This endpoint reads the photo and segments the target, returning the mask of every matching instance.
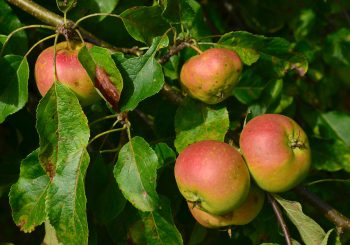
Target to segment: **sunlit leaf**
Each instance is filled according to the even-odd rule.
[[[347,146],[350,146],[350,115],[345,113],[335,111],[331,111],[331,112],[321,114],[321,119],[325,122],[338,138],[344,142]]]
[[[35,227],[43,223],[46,219],[47,215],[45,211],[45,202],[48,188],[50,184],[50,180],[39,162],[38,155],[38,150],[35,150],[22,161],[21,164],[20,175],[18,181],[11,188],[9,195],[9,199],[12,210],[12,215],[16,224],[22,231],[27,232],[33,231]]]
[[[346,170],[344,171],[350,172],[350,147],[345,144],[340,140],[325,139],[311,138],[310,143],[312,147],[312,158],[314,168],[320,170],[324,170],[333,172],[341,170]]]
[[[303,213],[301,204],[295,201],[286,200],[282,198],[277,195],[273,195],[281,206],[282,206],[288,217],[298,230],[302,239],[306,245],[317,245],[322,243],[324,239],[328,236],[319,224],[318,224],[312,219],[308,216]]]
[[[229,118],[227,110],[225,107],[210,107],[200,102],[188,99],[186,103],[179,107],[176,113],[175,120],[175,129],[176,133],[175,146],[178,152],[180,152],[189,145],[198,141],[205,140],[216,140],[223,141],[226,133],[229,127]]]
[[[123,79],[111,56],[110,50],[96,46],[89,49],[84,46],[79,52],[78,57],[80,62],[86,70],[98,91],[99,91],[104,99],[116,108],[119,101],[120,97],[123,87]]]
[[[180,233],[177,229],[174,223],[172,216],[172,212],[170,207],[170,203],[167,199],[162,197],[158,207],[154,211],[150,212],[140,212],[140,214],[145,226],[145,231],[146,237],[148,244],[154,244],[156,245],[160,244],[179,245],[183,244],[182,238]]]
[[[139,137],[134,137],[130,142],[124,145],[120,151],[117,162],[114,169],[114,175],[119,187],[127,200],[131,202],[135,207],[142,211],[152,211],[157,208],[158,200],[158,195],[156,191],[156,184],[158,161],[157,156],[153,150],[143,138]]]
[[[145,99],[157,93],[162,87],[164,83],[164,77],[161,65],[157,61],[155,58],[155,54],[161,42],[161,38],[154,38],[152,45],[146,53],[140,57],[125,59],[119,56],[113,56],[116,60],[118,67],[121,72],[124,79],[124,91],[122,95],[121,102],[121,110],[124,111],[131,110],[135,109],[140,102]]]
[[[126,28],[128,32],[132,37],[138,41],[143,42],[150,45],[152,43],[152,39],[158,36],[162,36],[170,27],[161,17],[162,12],[161,8],[157,5],[148,7],[143,6],[139,7],[134,7],[126,10],[122,13],[120,15]],[[147,23],[144,21],[147,20]]]
[[[304,75],[307,71],[308,67],[308,63],[306,59],[303,55],[292,52],[291,45],[288,41],[282,38],[278,37],[266,37],[259,35],[254,35],[250,33],[241,31],[231,32],[224,35],[221,38],[218,42],[218,46],[220,46],[231,49],[237,52],[240,57],[245,64],[250,65],[256,62],[264,54],[268,60],[268,57],[274,64],[278,66],[279,70],[275,72],[283,74],[289,70],[296,70],[300,75]]]
[[[85,175],[89,160],[89,156],[86,150],[89,137],[89,130],[86,117],[74,93],[59,82],[55,82],[44,98],[40,101],[37,111],[37,128],[40,140],[39,159],[48,176],[50,177],[51,184],[48,190],[46,205],[46,209],[51,225],[55,228],[59,242],[70,244],[73,243],[87,244],[88,240],[88,230],[86,212],[86,202],[84,182]]]

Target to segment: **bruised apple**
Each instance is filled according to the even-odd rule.
[[[237,208],[227,214],[223,215],[213,215],[201,210],[197,207],[192,204],[193,203],[188,203],[188,206],[192,215],[196,220],[199,223],[203,226],[209,228],[218,228],[233,225],[244,225],[250,223],[260,212],[263,206],[265,198],[265,195],[263,191],[254,185],[252,185],[248,196],[245,202]]]
[[[180,75],[180,80],[183,87],[189,94],[191,96],[208,104],[215,104],[221,102],[232,94],[233,87],[237,84],[239,76],[242,70],[242,63],[238,55],[234,51],[222,48],[211,48],[198,55],[191,58],[183,65]]]
[[[78,60],[78,55],[79,51],[83,46],[83,44],[71,41],[68,46],[68,42],[62,42],[56,45],[56,61],[57,79],[63,84],[75,92],[82,105],[86,105],[94,103],[99,97],[89,76]],[[52,46],[41,52],[35,64],[35,78],[38,89],[41,95],[44,96],[51,87],[54,82],[54,47]],[[92,44],[87,43],[87,47],[92,47]]]
[[[217,215],[225,214],[241,205],[245,200],[248,194],[250,187],[250,176],[246,164],[238,151],[233,147],[228,144],[222,142],[211,140],[205,140],[193,144],[184,149],[179,155],[175,164],[175,178],[180,191],[187,201],[210,213]]]
[[[309,143],[307,136],[301,127],[293,120],[289,117],[277,114],[265,114],[254,118],[244,127],[240,137],[240,147],[249,169],[252,176],[260,188],[269,192],[282,192],[290,190],[300,183],[306,176],[310,167],[311,159],[311,153]]]

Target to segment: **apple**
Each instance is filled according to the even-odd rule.
[[[301,127],[292,119],[286,116],[275,114],[264,114],[256,117],[249,121],[243,129],[240,138],[240,148],[253,178],[260,188],[269,192],[285,192],[297,186],[306,176],[310,167],[311,161],[311,152],[307,136]]]
[[[232,146],[223,142],[211,140],[205,140],[193,144],[187,147],[181,152],[176,160],[174,169],[176,182],[181,193],[187,201],[194,204],[204,211],[217,215],[225,214],[236,208],[244,202],[248,194],[250,186],[250,177],[248,169],[243,159],[238,151]]]
[[[182,86],[189,95],[208,104],[215,104],[221,102],[232,94],[233,87],[238,83],[238,79],[242,69],[242,63],[238,55],[234,51],[222,48],[211,48],[198,55],[191,57],[182,67],[180,75],[180,79]]]
[[[263,191],[254,185],[252,185],[248,196],[245,202],[240,206],[227,214],[221,216],[217,215],[210,214],[200,209],[192,204],[188,202],[188,206],[192,215],[196,220],[199,223],[203,226],[209,228],[217,228],[229,226],[234,225],[244,225],[250,223],[260,212],[263,206],[265,198],[265,195]]]
[[[83,44],[78,42],[70,41],[68,46],[68,42],[62,42],[56,45],[56,61],[57,79],[63,84],[75,92],[82,105],[88,105],[98,101],[99,96],[95,89],[94,85],[89,76],[78,60],[78,52],[83,46]],[[41,95],[44,96],[51,87],[54,82],[54,45],[43,50],[38,57],[35,64],[35,78],[38,89]],[[88,47],[92,47],[92,44],[86,43]]]

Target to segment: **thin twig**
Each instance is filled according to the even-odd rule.
[[[164,96],[171,102],[176,105],[179,105],[183,103],[184,97],[181,92],[178,91],[172,88],[169,84],[165,83],[161,91]]]
[[[64,24],[64,17],[63,17],[52,12],[38,4],[32,1],[28,0],[7,0],[9,3],[14,5],[43,22],[50,25],[55,27],[60,26]],[[140,50],[134,47],[132,48],[122,48],[116,47],[98,38],[91,33],[80,27],[79,29],[82,35],[86,40],[99,46],[107,48],[113,51],[117,51],[136,55],[140,55]],[[67,20],[67,23],[72,23],[74,24],[72,20]]]
[[[287,226],[285,220],[284,222],[283,214],[279,206],[279,205],[271,194],[267,193],[267,196],[268,200],[272,207],[278,222],[283,232],[285,239],[287,245],[292,245],[291,237]]]
[[[168,62],[172,56],[176,55],[177,54],[183,49],[187,47],[188,47],[194,43],[191,41],[183,41],[176,45],[172,46],[167,54],[166,54],[159,59],[158,62],[159,63],[162,65]]]
[[[183,41],[176,45],[172,46],[168,52],[157,61],[162,65],[163,65],[169,61],[172,56],[176,55],[182,50],[187,47],[190,47],[193,43],[192,39],[188,41]],[[175,91],[169,84],[164,84],[162,91],[162,94],[166,96],[169,100],[175,104],[181,104],[184,98],[184,97],[179,91]]]
[[[306,189],[305,187],[299,187],[301,186],[294,188],[294,192],[304,199],[305,201],[309,202],[312,206],[318,210],[330,221],[336,225],[339,229],[344,230],[350,231],[350,219],[346,217],[334,208],[327,203],[322,200],[314,194]]]
[[[101,133],[97,135],[93,138],[90,140],[89,145],[96,140],[101,137],[108,134],[116,132],[119,132],[126,129],[126,128],[125,124],[122,128],[112,129]]]

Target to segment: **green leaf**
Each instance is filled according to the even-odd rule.
[[[77,0],[56,0],[57,7],[58,7],[61,12],[66,13],[73,8],[77,4]]]
[[[274,107],[270,109],[272,109],[271,112],[274,113],[279,114],[281,113],[290,106],[291,106],[294,101],[294,100],[293,96],[289,96],[282,94],[278,104]]]
[[[158,36],[162,36],[170,27],[162,18],[162,9],[157,5],[153,6],[147,7],[146,6],[136,7],[131,8],[124,11],[120,15],[125,26],[129,34],[136,40],[150,45],[152,43],[152,39]]]
[[[2,49],[3,45],[5,42],[7,38],[7,36],[5,35],[1,35],[0,33],[0,49]]]
[[[94,46],[89,50],[96,64],[101,67],[106,71],[110,78],[113,83],[119,92],[120,93],[122,92],[123,86],[123,79],[120,72],[116,66],[113,59],[112,59],[110,51],[107,49],[96,46]]]
[[[170,203],[167,199],[162,197],[160,200],[159,206],[154,211],[150,212],[140,212],[140,214],[145,226],[145,231],[146,237],[148,244],[156,245],[160,244],[164,244],[175,245],[183,244],[182,238],[180,233],[177,229],[175,225],[172,217],[172,213]]]
[[[114,169],[114,176],[122,192],[126,198],[128,200],[138,209],[142,211],[152,211],[157,207],[158,201],[158,196],[156,190],[156,185],[158,161],[156,154],[145,140],[140,137],[133,137],[131,141],[123,146],[119,153],[118,160]]]
[[[94,61],[89,49],[85,46],[84,46],[79,50],[78,57],[79,61],[82,65],[90,77],[92,81],[95,81],[96,75],[96,65],[95,61]]]
[[[273,195],[278,202],[283,208],[287,214],[288,217],[296,227],[300,234],[302,239],[306,245],[316,245],[321,244],[326,237],[327,236],[324,230],[312,219],[308,216],[303,213],[301,204],[298,202],[286,200],[282,198],[277,195]]]
[[[111,13],[116,7],[119,2],[119,0],[102,0],[104,1],[98,0],[94,0],[95,3],[98,7],[98,12],[103,13]],[[100,20],[102,20],[107,16],[102,16],[101,15]]]
[[[122,74],[124,79],[124,91],[122,95],[121,102],[121,110],[124,111],[131,110],[135,109],[140,102],[145,99],[159,92],[162,87],[164,83],[164,77],[161,65],[157,61],[155,58],[155,55],[159,45],[161,44],[161,38],[159,37],[154,39],[152,45],[149,49],[143,56],[134,58],[127,59],[123,59],[123,57],[114,55],[113,57],[117,59],[117,63],[118,67]]]
[[[313,167],[319,170],[331,171],[332,172],[343,170],[350,172],[350,147],[344,144],[342,141],[338,140],[326,139],[310,138],[310,145],[312,145],[312,161]]]
[[[87,186],[88,206],[98,220],[104,223],[108,223],[118,216],[123,210],[126,204],[126,200],[122,194],[114,178],[113,173],[113,165],[104,163],[102,156],[98,155],[95,161],[91,162],[87,175]]]
[[[234,6],[238,10],[230,12],[233,14],[239,13],[240,17],[244,22],[245,28],[249,29],[256,33],[266,33],[270,34],[279,30],[283,27],[285,23],[285,19],[288,19],[289,13],[292,9],[293,3],[290,2],[269,0],[267,1],[246,0]]]
[[[248,67],[248,68],[244,70],[239,82],[233,91],[233,94],[241,103],[246,104],[251,104],[256,100],[259,98],[267,83],[263,79],[262,77],[257,74],[255,70]]]
[[[39,135],[40,150],[39,151],[39,159],[46,172],[49,176],[52,182],[49,188],[46,204],[46,209],[51,225],[55,228],[57,235],[59,241],[65,244],[87,244],[88,238],[88,230],[86,212],[86,201],[84,185],[84,180],[86,171],[89,161],[89,156],[85,148],[87,147],[89,136],[89,130],[86,117],[74,93],[59,82],[55,82],[44,98],[40,101],[37,111],[37,128]]]
[[[27,59],[20,56],[12,55],[8,55],[3,58],[0,58],[0,66],[2,70],[2,74],[0,80],[0,123],[2,123],[6,118],[8,116],[18,111],[23,108],[27,101],[28,97],[28,88],[29,68],[28,64]]]
[[[154,150],[157,155],[158,159],[158,168],[164,167],[165,166],[169,164],[173,164],[175,162],[176,158],[176,154],[167,144],[163,143],[159,143],[154,146]]]
[[[223,141],[226,133],[229,128],[229,117],[227,109],[225,107],[215,106],[210,107],[200,102],[188,99],[183,105],[179,107],[176,113],[175,120],[175,129],[176,133],[175,146],[178,152],[180,152],[189,145],[198,141],[205,140],[216,140]]]
[[[308,64],[306,59],[303,55],[292,52],[291,44],[286,40],[282,38],[278,37],[265,37],[261,35],[254,35],[250,33],[242,31],[228,33],[222,36],[218,42],[218,46],[224,47],[232,50],[236,51],[242,60],[244,64],[250,65],[258,61],[259,58],[263,55],[269,59],[280,68],[278,72],[283,74],[290,70],[296,70],[300,75],[304,75],[307,71],[308,67]]]
[[[38,155],[38,150],[36,150],[28,155],[21,163],[19,180],[11,188],[9,195],[9,199],[12,211],[13,220],[20,229],[25,232],[30,232],[34,230],[36,226],[40,225],[46,220],[45,203],[48,188],[50,184],[50,180],[39,162]]]
[[[334,229],[332,229],[328,231],[321,244],[322,245],[327,245],[328,243],[329,238],[331,233],[332,233]]]
[[[0,34],[4,34],[7,35],[16,29],[17,29],[23,26],[19,19],[17,17],[13,12],[11,8],[5,0],[0,0]],[[18,54],[22,55],[26,53],[28,48],[28,43],[27,36],[25,32],[26,31],[21,31],[17,33],[11,38],[9,43],[6,49],[7,53]]]
[[[49,222],[50,221],[46,221],[44,225],[45,227],[45,236],[42,242],[42,244],[57,245],[61,245],[63,244],[59,242],[57,238],[56,232],[54,228]]]
[[[187,26],[192,24],[194,21],[200,9],[200,4],[197,2],[193,0],[167,0],[165,1],[164,2],[164,9],[163,14],[164,18],[168,20],[170,23],[175,24],[180,24],[180,23]]]
[[[249,107],[249,111],[251,112],[251,116],[254,117],[262,114],[269,113],[273,113],[275,109],[279,104],[281,100],[281,95],[283,87],[283,80],[281,79],[276,79],[278,80],[273,80],[269,81],[263,91],[260,99]]]
[[[107,74],[110,80],[117,89],[118,92],[121,93],[123,88],[123,79],[121,74],[119,70],[116,66],[109,50],[98,46],[95,46],[90,49],[84,47],[79,51],[78,58],[80,62],[83,66],[89,75],[92,81],[95,81],[96,75],[96,66],[102,67]]]
[[[292,22],[294,34],[294,36],[296,40],[300,40],[307,37],[312,31],[315,27],[316,21],[317,21],[315,11],[312,9],[302,9],[301,12],[296,21]]]
[[[348,114],[341,112],[336,111],[332,111],[330,112],[324,113],[320,115],[321,118],[328,127],[332,130],[334,134],[348,146],[350,146],[350,117]]]
[[[325,60],[329,65],[337,67],[340,66],[349,66],[350,64],[350,29],[348,28],[342,28],[336,32],[332,32],[329,36],[327,36],[323,50],[324,50],[323,54]]]
[[[57,234],[58,240],[64,244],[88,244],[88,229],[86,207],[86,200],[84,182],[85,175],[89,160],[89,156],[86,150],[84,150],[68,155],[64,165],[57,168],[56,175],[48,191],[46,211],[47,210],[50,222],[55,229]]]
[[[72,91],[59,82],[55,82],[54,84],[45,96],[39,103],[37,111],[37,121],[36,125],[39,136],[40,149],[39,152],[39,160],[50,177],[50,178],[54,178],[56,169],[65,165],[68,158],[69,160],[69,154],[74,154],[77,152],[83,153],[82,151],[87,145],[89,137],[89,130],[86,117],[76,97]]]

